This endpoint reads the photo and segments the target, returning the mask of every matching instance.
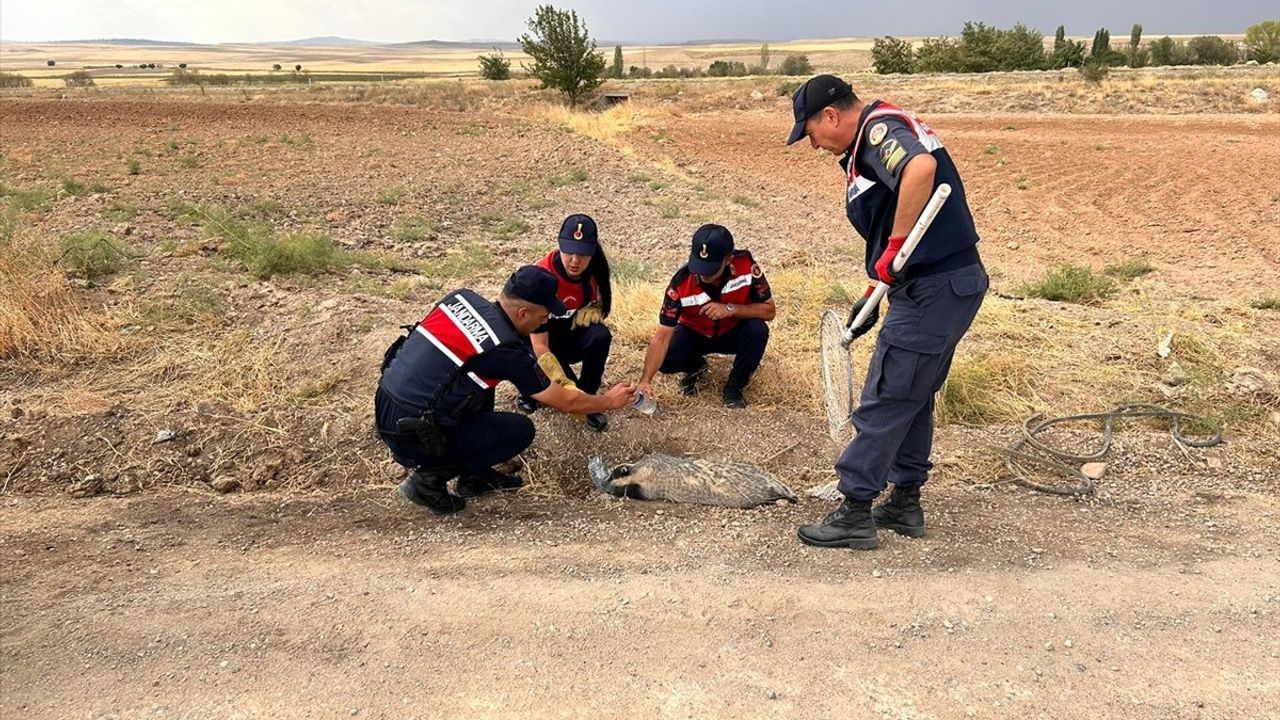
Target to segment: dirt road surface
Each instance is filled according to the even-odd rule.
[[[1007,487],[982,491],[942,484],[930,494],[932,536],[916,541],[885,535],[877,552],[810,549],[794,541],[794,526],[819,516],[828,506],[815,500],[745,512],[623,501],[601,496],[573,503],[516,496],[480,499],[462,516],[442,521],[394,499],[389,485],[336,498],[220,497],[176,491],[117,501],[10,499],[0,515],[0,552],[4,565],[3,715],[7,718],[164,718],[383,717],[405,718],[1016,717],[1263,718],[1280,708],[1280,543],[1275,496],[1234,492],[1115,498],[1083,504]]]

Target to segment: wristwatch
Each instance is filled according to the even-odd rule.
[[[736,310],[736,305],[731,303],[726,305],[727,314],[731,316],[735,314]]]

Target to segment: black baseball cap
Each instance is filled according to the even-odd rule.
[[[558,281],[552,273],[541,267],[527,265],[521,267],[510,276],[503,289],[503,294],[545,307],[549,310],[552,315],[561,316],[568,311],[557,295]]]
[[[793,112],[795,124],[788,140],[787,145],[793,144],[806,136],[805,123],[809,118],[836,101],[854,94],[852,87],[840,78],[830,75],[818,75],[805,82],[793,95]]]
[[[590,216],[583,214],[574,214],[567,217],[562,224],[558,236],[559,250],[564,253],[590,256],[594,255],[598,248],[598,231],[596,223]]]
[[[734,248],[733,236],[727,228],[714,224],[704,224],[694,233],[688,267],[692,273],[705,276],[715,275],[720,271],[723,260]]]

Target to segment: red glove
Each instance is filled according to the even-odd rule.
[[[896,256],[901,249],[906,239],[906,236],[896,236],[889,238],[886,249],[875,265],[875,270],[880,281],[886,284],[891,284],[901,279],[892,272],[892,264]]]

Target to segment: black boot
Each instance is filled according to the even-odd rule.
[[[445,471],[415,470],[399,485],[399,493],[408,500],[416,504],[427,508],[438,514],[445,515],[455,513],[465,508],[466,502],[464,498],[448,493],[447,484],[450,474]]]
[[[602,413],[590,413],[585,416],[585,422],[587,427],[592,430],[598,432],[604,432],[608,427],[609,422],[607,414]]]
[[[683,373],[678,383],[678,389],[681,395],[688,396],[694,396],[697,392],[697,380],[708,371],[709,366],[704,357],[699,359],[699,364],[692,369]]]
[[[515,404],[518,410],[526,415],[530,415],[536,412],[542,405],[531,397],[521,395],[517,397]]]
[[[722,395],[723,405],[728,408],[739,409],[746,408],[747,404],[743,395],[743,386],[735,383],[732,379],[725,385]]]
[[[806,544],[822,547],[845,547],[859,549],[873,549],[878,547],[875,524],[872,519],[870,510],[871,502],[846,498],[839,508],[825,517],[819,524],[801,526],[798,531],[799,539]]]
[[[926,530],[924,514],[920,504],[920,487],[904,488],[895,485],[888,500],[872,510],[872,516],[877,527],[888,529],[905,536],[916,538],[925,536]]]
[[[457,482],[457,495],[463,498],[478,496],[493,492],[518,489],[524,483],[520,477],[503,473],[491,468],[479,472],[460,477]]]

